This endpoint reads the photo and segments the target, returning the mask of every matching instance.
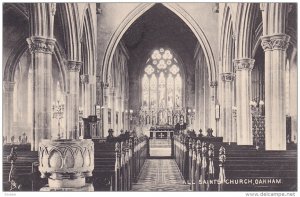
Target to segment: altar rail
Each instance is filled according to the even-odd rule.
[[[221,147],[223,138],[217,137],[191,137],[187,135],[181,134],[179,135],[174,135],[174,156],[175,160],[186,183],[190,185],[190,189],[193,191],[211,191],[222,190],[222,184],[225,178],[224,173],[224,164],[226,159],[224,147]],[[218,154],[218,150],[220,151]]]
[[[131,190],[133,181],[136,181],[148,154],[148,139],[146,136],[138,137],[131,137],[127,139],[118,139],[114,142],[95,142],[95,168],[93,174],[93,181],[95,190],[102,191],[127,191]]]

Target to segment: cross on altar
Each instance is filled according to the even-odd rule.
[[[160,132],[159,137],[162,138],[163,136],[162,132],[161,134]]]

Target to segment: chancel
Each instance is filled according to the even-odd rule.
[[[297,191],[297,3],[223,3],[145,3],[3,3],[3,76],[3,141],[3,191],[221,191]]]

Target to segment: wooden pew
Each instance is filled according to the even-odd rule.
[[[147,142],[147,138],[143,136],[139,138],[135,137],[125,138],[118,138],[113,142],[104,142],[100,143],[96,141],[94,142],[95,146],[95,153],[94,157],[95,161],[95,167],[93,173],[93,180],[94,187],[96,191],[127,191],[131,190],[132,186],[132,182],[137,179],[138,176],[146,159],[148,150]]]
[[[8,182],[9,178],[9,174],[11,166],[11,162],[7,161],[7,157],[10,153],[10,148],[13,146],[17,147],[17,159],[15,163],[15,164],[17,171],[17,181],[22,185],[21,190],[24,191],[36,191],[34,179],[34,173],[32,169],[32,166],[34,162],[38,162],[38,152],[36,151],[31,151],[28,148],[22,149],[26,146],[22,145],[8,145],[10,146],[4,145],[3,148],[3,156],[2,160],[3,164],[3,190],[5,191],[9,191],[10,189],[10,183]]]
[[[219,171],[218,164],[218,149],[223,139],[216,137],[193,137],[183,134],[174,135],[174,157],[177,164],[186,183],[190,185],[190,190],[196,191],[217,190],[217,187],[215,185],[203,184],[199,184],[201,183],[216,179]]]
[[[119,142],[108,142],[100,143],[94,142],[94,163],[93,180],[94,187],[96,191],[120,191],[120,185],[119,180],[121,175],[120,174],[120,167],[121,169],[120,163],[121,151]]]

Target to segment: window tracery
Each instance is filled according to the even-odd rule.
[[[146,65],[144,69],[144,73],[142,79],[142,109],[149,112],[153,116],[158,118],[157,121],[161,123],[167,121],[160,121],[159,118],[160,117],[157,113],[162,111],[171,112],[182,108],[182,75],[179,68],[178,63],[171,51],[167,49],[161,48],[153,51],[149,59],[147,59]]]

